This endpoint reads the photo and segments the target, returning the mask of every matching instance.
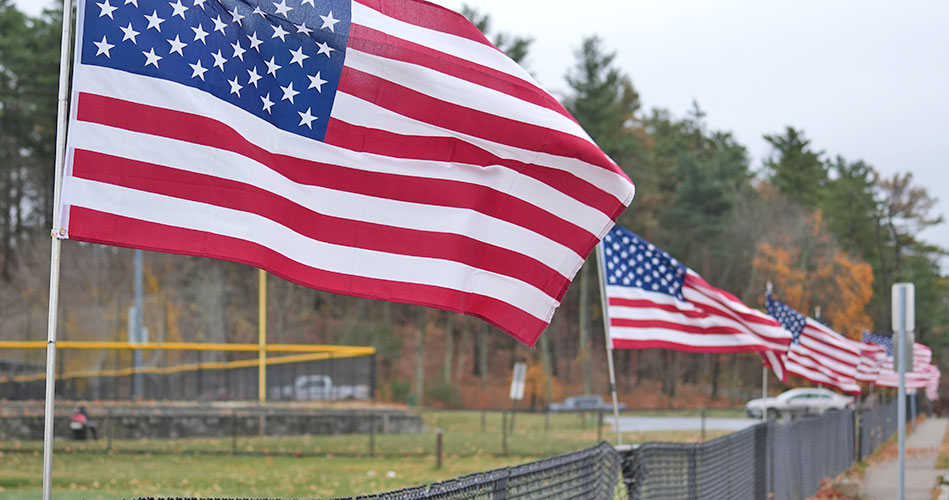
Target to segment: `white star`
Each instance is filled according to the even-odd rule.
[[[307,2],[310,6],[315,8],[314,1],[315,0],[302,0],[301,5],[301,6],[307,4]]]
[[[140,34],[139,32],[133,29],[131,22],[130,21],[127,27],[120,27],[124,34],[123,41],[131,39],[133,42],[133,44],[137,44],[136,40],[136,36]]]
[[[204,8],[204,4],[206,0],[194,0],[193,2],[193,6],[197,7],[200,6],[203,10]]]
[[[301,25],[297,27],[297,33],[303,33],[307,35],[308,35],[313,32],[310,28],[306,27],[305,23],[302,23]]]
[[[203,82],[204,78],[204,73],[208,70],[202,67],[200,59],[198,59],[195,64],[188,64],[193,70],[192,78],[196,77],[200,77]]]
[[[230,44],[234,50],[234,55],[231,57],[235,57],[239,58],[243,63],[243,54],[247,51],[240,46],[240,42],[238,40],[238,42]]]
[[[148,52],[142,52],[146,59],[145,66],[151,64],[158,68],[158,61],[162,59],[162,57],[155,54],[154,51],[154,47]]]
[[[262,41],[257,38],[256,33],[255,31],[249,38],[250,42],[250,48],[255,49],[259,52],[260,49],[258,48]]]
[[[133,4],[137,9],[138,7],[138,0],[125,0],[124,5]]]
[[[215,53],[210,54],[215,60],[212,66],[219,67],[224,72],[224,65],[227,59],[222,56],[220,49]]]
[[[195,34],[194,41],[200,40],[203,44],[207,45],[206,44],[206,38],[209,33],[203,30],[203,26],[200,24],[196,27],[191,27]]]
[[[334,25],[340,21],[334,18],[333,19],[333,14],[331,10],[327,16],[318,16],[323,20],[323,24],[320,29],[330,28],[328,29],[332,32],[335,33]]]
[[[283,29],[280,25],[276,25],[278,26],[273,26],[274,32],[274,33],[271,38],[276,38],[280,37],[281,41],[285,41],[285,35],[289,33]]]
[[[160,24],[164,22],[165,20],[157,16],[157,10],[155,10],[151,16],[146,15],[145,17],[148,21],[148,25],[146,29],[154,28],[160,32]]]
[[[266,111],[271,114],[271,108],[274,104],[275,103],[271,101],[269,97],[269,93],[266,95],[261,97],[261,98],[263,102],[263,106],[262,110]]]
[[[276,14],[282,15],[287,18],[287,13],[293,8],[286,6],[286,0],[281,0],[281,4],[274,3],[274,7],[276,10]]]
[[[306,75],[310,80],[310,84],[307,89],[316,88],[321,94],[321,89],[322,85],[326,83],[327,81],[321,78],[320,72],[318,72],[314,75]]]
[[[262,17],[266,17],[266,16],[265,12],[260,9],[259,5],[257,6],[255,6],[254,11],[251,13],[260,15]]]
[[[267,73],[273,75],[275,78],[276,74],[276,71],[279,70],[282,66],[275,64],[275,57],[272,56],[270,61],[264,61],[268,68]]]
[[[248,84],[257,87],[257,82],[262,78],[257,72],[256,66],[251,69],[252,70],[248,70],[249,80]]]
[[[97,51],[96,55],[106,54],[107,58],[111,58],[109,51],[116,45],[109,44],[105,35],[101,42],[92,42],[97,47]]]
[[[173,16],[179,16],[183,19],[185,19],[185,12],[189,9],[181,3],[181,0],[177,0],[177,3],[168,3],[174,9]]]
[[[228,82],[230,85],[230,94],[237,94],[238,97],[240,97],[240,91],[243,87],[238,82],[237,76],[235,76],[233,80],[234,81],[228,80]]]
[[[316,44],[320,47],[318,51],[317,55],[322,54],[326,54],[327,58],[331,58],[330,53],[335,50],[331,47],[329,47],[328,43],[325,42]]]
[[[183,56],[182,49],[189,44],[180,41],[179,37],[176,33],[176,36],[174,40],[170,39],[166,40],[171,44],[171,48],[169,54],[176,52]]]
[[[318,118],[311,114],[311,108],[308,108],[305,113],[303,112],[298,112],[301,118],[300,126],[306,125],[310,129],[312,130],[312,122]]]
[[[303,65],[303,61],[310,57],[303,53],[302,46],[296,51],[291,50],[290,52],[292,56],[290,64],[297,63],[302,69]]]
[[[239,14],[237,7],[235,6],[234,10],[229,13],[232,15],[232,22],[239,24],[241,24],[241,20],[245,18],[245,16]]]
[[[223,34],[225,34],[225,31],[226,25],[221,19],[219,14],[215,19],[211,19],[215,23],[214,31],[219,31]]]
[[[101,8],[99,17],[107,16],[114,20],[113,12],[118,8],[110,5],[109,0],[105,0],[105,2],[96,4]]]
[[[292,82],[286,87],[280,87],[283,92],[283,96],[282,96],[281,100],[289,100],[293,104],[293,99],[295,95],[299,94],[299,92],[293,89],[293,83]]]

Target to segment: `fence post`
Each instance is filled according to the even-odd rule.
[[[231,427],[232,443],[232,455],[236,455],[237,451],[237,430],[236,432],[237,424],[237,410],[233,408],[232,413]]]
[[[106,428],[107,440],[107,445],[106,450],[107,452],[111,451],[112,447],[113,431],[113,421],[112,408],[111,406],[107,408],[106,422],[107,430]]]
[[[550,411],[549,409],[545,409],[545,431],[550,429]]]
[[[370,414],[370,424],[369,447],[369,456],[374,458],[375,454],[375,440],[376,426],[375,424],[376,418],[374,414]]]
[[[706,409],[702,408],[700,413],[701,425],[701,442],[704,442],[706,439]]]
[[[507,414],[505,410],[502,410],[502,451],[503,455],[507,456],[508,454],[507,417]]]
[[[486,431],[486,410],[482,409],[481,414],[481,431],[484,432]]]
[[[436,469],[441,469],[443,461],[443,430],[439,428],[440,429],[436,429]]]
[[[689,447],[688,456],[689,460],[688,467],[688,496],[689,500],[699,500],[697,493],[697,478],[696,455],[697,445],[693,445]]]
[[[602,441],[603,414],[603,410],[598,408],[597,415],[597,441],[598,443]]]

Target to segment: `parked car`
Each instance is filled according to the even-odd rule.
[[[368,385],[334,385],[331,377],[324,375],[311,374],[295,377],[294,384],[271,389],[271,399],[296,400],[309,400],[313,401],[322,400],[370,399]]]
[[[608,403],[599,395],[579,395],[566,398],[562,403],[555,402],[548,405],[548,411],[595,411],[599,410],[610,411],[613,409],[612,403]],[[625,404],[619,402],[618,407],[621,411],[626,408]]]
[[[786,391],[775,397],[754,399],[746,403],[746,416],[753,418],[761,418],[763,412],[770,418],[778,418],[784,415],[820,414],[830,410],[837,410],[845,408],[854,408],[854,398],[842,395],[827,389],[815,388],[797,388]]]

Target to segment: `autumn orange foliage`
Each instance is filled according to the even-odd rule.
[[[786,233],[767,241],[761,241],[757,246],[753,266],[758,275],[772,282],[780,299],[792,307],[813,317],[817,306],[821,308],[821,320],[848,337],[857,339],[864,330],[872,328],[872,321],[867,311],[867,306],[872,296],[873,271],[869,264],[851,256],[837,248],[831,236],[823,227],[820,211],[812,214],[805,230],[796,234]]]

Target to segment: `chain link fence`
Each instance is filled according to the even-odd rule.
[[[887,404],[870,409],[862,409],[858,411],[859,425],[859,459],[863,459],[869,456],[898,431],[898,401],[893,401]]]
[[[871,451],[884,442],[896,431],[896,402],[865,413],[860,425],[861,433],[859,439],[855,434],[855,413],[851,410],[832,411],[820,416],[799,418],[788,422],[768,421],[708,442],[691,444],[646,443],[624,452],[623,475],[630,499],[758,499],[797,500],[809,497],[818,490],[821,479],[836,476],[853,465],[857,459],[857,438],[861,450]]]

